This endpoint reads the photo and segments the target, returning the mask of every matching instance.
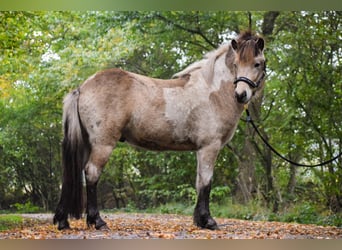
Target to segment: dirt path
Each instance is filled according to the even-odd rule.
[[[201,230],[193,225],[191,216],[174,215],[166,214],[138,214],[117,213],[113,214],[103,214],[103,217],[108,224],[110,230],[106,231],[98,231],[93,228],[88,229],[84,219],[80,220],[70,220],[72,230],[62,231],[58,231],[55,225],[52,225],[52,214],[24,214],[25,222],[20,228],[7,231],[0,232],[0,239],[16,239],[20,238],[29,239],[130,239],[154,239],[158,238],[169,239],[342,239],[342,228],[330,227],[325,227],[313,225],[304,225],[291,223],[269,222],[260,222],[229,219],[217,219],[218,224],[220,224],[220,230],[213,231],[207,230]]]

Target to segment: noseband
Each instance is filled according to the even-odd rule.
[[[258,88],[265,77],[266,75],[265,71],[263,71],[263,73],[260,79],[256,82],[253,81],[246,77],[241,77],[237,78],[234,82],[235,85],[239,82],[241,81],[246,83],[252,88]]]

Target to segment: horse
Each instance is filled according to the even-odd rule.
[[[95,73],[76,89],[65,96],[63,106],[63,122],[64,138],[62,144],[63,179],[60,199],[55,211],[53,222],[61,230],[70,228],[68,217],[81,218],[84,208],[82,194],[84,175],[86,182],[86,220],[88,227],[94,226],[99,230],[109,228],[101,217],[97,205],[97,184],[102,171],[112,152],[119,141],[149,150],[196,151],[197,165],[196,187],[197,201],[194,209],[193,220],[196,226],[206,229],[218,229],[218,225],[211,215],[209,207],[209,200],[215,161],[219,152],[232,138],[245,105],[249,103],[253,96],[261,91],[264,85],[265,70],[264,39],[250,31],[241,33],[238,37],[208,53],[200,60],[190,65],[170,79],[165,80],[152,78],[116,68],[108,69]]]

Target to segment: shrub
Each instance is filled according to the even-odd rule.
[[[13,205],[18,213],[36,213],[40,211],[41,209],[37,206],[33,205],[30,201],[23,204],[17,203],[16,203]]]

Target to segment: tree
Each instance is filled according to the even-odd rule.
[[[253,117],[265,138],[281,152],[293,160],[308,163],[316,163],[327,159],[341,151],[341,99],[342,91],[340,78],[341,66],[340,46],[341,26],[341,13],[336,11],[324,12],[243,12],[157,11],[103,12],[99,11],[73,12],[0,12],[0,46],[1,50],[0,87],[0,207],[9,208],[11,204],[31,202],[48,210],[53,209],[59,195],[61,170],[60,145],[62,134],[61,117],[63,96],[97,71],[110,67],[118,67],[153,77],[168,78],[222,43],[227,42],[241,31],[251,28],[266,38],[267,75],[265,93],[249,106]],[[341,211],[341,186],[342,180],[341,159],[325,167],[312,169],[297,168],[288,165],[272,155],[270,151],[256,136],[251,126],[241,120],[236,134],[229,146],[221,151],[215,169],[213,190],[220,190],[234,197],[235,202],[247,203],[256,199],[261,200],[275,211],[281,208],[282,202],[286,205],[302,198],[307,199],[305,192],[309,187],[317,194],[312,202],[324,204],[334,212]],[[132,204],[143,209],[150,204],[156,205],[173,200],[190,203],[194,190],[195,169],[194,154],[169,152],[159,153],[138,151],[121,144],[114,152],[103,174],[99,189],[103,188],[102,205],[120,207]]]
[[[341,151],[340,143],[341,135],[340,125],[341,121],[341,86],[339,72],[341,68],[341,61],[337,44],[341,31],[341,14],[337,12],[292,12],[283,14],[278,20],[276,30],[274,35],[273,52],[269,63],[276,73],[279,80],[275,79],[271,81],[272,87],[278,89],[276,98],[269,104],[276,119],[268,119],[267,126],[270,130],[273,144],[279,141],[278,147],[288,153],[289,157],[297,161],[304,161],[308,163],[315,163],[324,161]],[[319,169],[302,169],[295,171],[291,165],[291,174],[288,186],[293,189],[295,174],[299,172],[318,176],[323,183],[329,183],[329,187],[325,186],[326,201],[333,211],[340,211],[341,207],[340,200],[341,181],[340,180],[341,162],[337,161]],[[283,49],[278,49],[281,44]]]

